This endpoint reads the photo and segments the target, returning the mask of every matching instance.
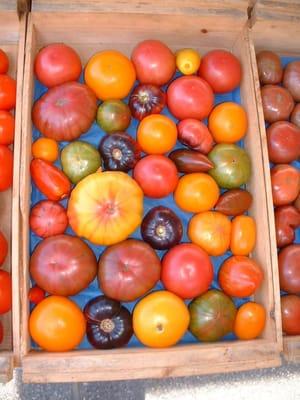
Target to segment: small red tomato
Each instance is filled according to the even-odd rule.
[[[207,126],[202,122],[196,119],[189,118],[183,120],[179,122],[177,126],[178,132],[178,140],[183,144],[196,151],[198,151],[204,154],[208,154],[212,150],[214,142],[211,134]]]
[[[41,302],[45,297],[45,291],[36,285],[31,288],[30,288],[29,292],[28,297],[31,303],[37,304]]]
[[[0,74],[6,74],[9,68],[9,60],[6,53],[1,49],[0,50]]]
[[[12,285],[11,276],[7,271],[1,270],[0,271],[0,314],[2,314],[6,313],[11,310],[12,304]]]
[[[273,201],[274,205],[277,206],[286,205],[292,203],[297,197],[299,193],[300,189],[300,171],[296,168],[290,165],[284,164],[279,164],[271,169],[271,178]]]
[[[2,343],[4,335],[3,325],[1,321],[0,322],[0,345]]]
[[[2,110],[1,112],[0,110],[0,144],[7,145],[13,144],[14,138],[15,120],[12,114],[11,114],[7,111]]]
[[[0,110],[4,110],[8,111],[15,107],[16,103],[16,81],[8,75],[3,74],[1,75],[0,76]]]
[[[0,192],[8,189],[11,187],[13,180],[13,154],[11,150],[7,147],[4,145],[0,145]]]
[[[300,297],[295,295],[287,295],[281,297],[281,302],[282,324],[282,329],[285,334],[290,335],[300,335]]]
[[[0,230],[0,267],[3,264],[6,258],[8,251],[8,244],[6,239],[2,232]]]
[[[179,179],[177,169],[174,163],[168,158],[162,155],[149,155],[138,161],[134,169],[133,176],[140,186],[146,196],[153,198],[161,198],[167,196],[175,190]]]

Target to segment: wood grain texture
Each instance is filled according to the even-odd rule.
[[[5,383],[11,380],[13,376],[13,356],[11,352],[0,352],[0,383]]]
[[[284,350],[284,357],[287,361],[296,363],[300,363],[300,336],[286,336],[283,338]]]

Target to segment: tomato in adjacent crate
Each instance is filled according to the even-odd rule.
[[[13,182],[13,155],[12,151],[8,147],[4,145],[0,145],[0,192],[5,191],[11,187]]]
[[[297,197],[300,191],[300,171],[296,168],[291,165],[283,164],[279,164],[272,168],[271,169],[271,178],[273,201],[274,205],[277,206],[286,205],[292,203]]]
[[[2,266],[7,256],[8,252],[8,243],[3,233],[0,230],[0,267]]]
[[[11,310],[12,304],[12,281],[11,276],[7,271],[1,270],[0,271],[0,314],[4,314]]]
[[[131,120],[131,113],[128,105],[120,100],[105,100],[98,108],[96,119],[97,123],[100,127],[102,129],[108,134],[120,131],[125,131],[130,124]]]
[[[268,151],[270,162],[280,164],[289,163],[297,159],[300,155],[300,129],[295,125],[289,122],[285,121],[279,121],[270,125],[266,130],[267,136]]]
[[[78,346],[84,337],[86,330],[86,322],[83,313],[77,304],[68,298],[60,296],[49,296],[36,305],[29,318],[29,331],[33,341],[44,350],[51,352],[62,352],[72,350]]]
[[[287,335],[300,335],[300,297],[295,295],[285,295],[281,297],[281,304],[282,324],[282,328],[283,332]]]
[[[9,76],[4,74],[0,74],[0,110],[4,110],[8,111],[15,107],[16,103],[16,81],[12,78]]]
[[[210,170],[210,169],[214,167],[213,163],[203,154],[197,151],[182,149],[178,149],[173,151],[169,154],[169,158],[174,162],[179,172],[184,173],[206,172]]]
[[[181,298],[170,292],[166,291],[157,291],[147,295],[141,300],[136,305],[133,312],[133,326],[134,332],[139,341],[146,346],[156,348],[165,348],[175,345],[184,335],[188,327],[190,319],[188,309],[184,302]]]
[[[199,53],[199,52],[194,49],[190,48],[183,48],[185,49],[178,50],[175,55],[176,55],[176,65],[178,69],[182,74],[187,75],[191,75],[195,73],[196,73],[199,68],[201,61],[201,57]]]
[[[292,244],[286,247],[285,247],[279,252],[278,259],[279,276],[280,288],[290,294],[295,294],[300,295],[300,244]]]
[[[269,84],[278,84],[281,82],[283,75],[283,70],[281,65],[281,61],[279,56],[273,52],[269,51],[260,51],[256,56],[258,72],[260,82],[262,85]]]
[[[55,140],[48,138],[38,138],[32,145],[32,154],[33,158],[37,158],[41,159],[45,161],[53,162],[56,161],[59,155],[59,149],[58,144]]]
[[[214,143],[213,138],[210,132],[207,127],[203,122],[196,119],[189,118],[183,120],[179,122],[177,126],[178,134],[178,140],[183,144],[187,146],[193,150],[198,151],[204,154],[208,153],[212,150]]]
[[[288,120],[292,111],[294,107],[294,101],[291,95],[288,90],[283,87],[276,85],[266,85],[261,88],[261,93],[262,103],[264,115],[265,120],[270,123],[283,120]]]
[[[255,221],[252,217],[244,215],[240,215],[235,217],[232,221],[231,237],[230,244],[230,249],[233,255],[249,255],[253,250],[255,246],[256,240],[256,225]]]
[[[0,144],[3,145],[8,145],[12,144],[14,140],[15,120],[14,116],[10,113],[7,111],[2,111],[4,110],[0,111]]]
[[[0,50],[0,74],[6,74],[8,72],[9,66],[9,60],[7,55],[6,52],[1,49]]]
[[[251,340],[256,338],[261,335],[264,329],[266,320],[266,312],[263,306],[257,303],[253,302],[247,302],[240,307],[237,312],[234,325],[234,332],[236,336],[240,339],[245,340]]]
[[[166,94],[158,86],[146,84],[141,84],[136,86],[130,96],[129,102],[129,106],[132,114],[135,119],[141,120],[149,115],[154,114],[160,114],[164,107],[166,103]]]
[[[290,244],[295,240],[295,229],[300,227],[300,214],[299,210],[295,207],[291,205],[282,206],[275,209],[275,219],[276,237],[277,247],[281,248]]]
[[[31,303],[36,304],[40,303],[45,297],[45,291],[36,285],[29,289],[28,297]]]
[[[291,115],[290,120],[293,124],[295,124],[299,129],[300,127],[300,103],[298,103],[294,108]]]
[[[247,190],[239,189],[232,189],[223,193],[220,197],[215,207],[215,210],[229,216],[233,216],[240,215],[247,211],[251,207],[252,201],[252,195]]]
[[[300,102],[300,60],[296,60],[291,62],[285,67],[283,78],[283,86],[286,87],[291,94],[293,98],[296,102]]]

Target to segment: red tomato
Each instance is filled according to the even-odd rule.
[[[8,251],[8,244],[6,239],[2,232],[0,230],[0,267],[3,264],[6,258]]]
[[[266,132],[267,136],[268,152],[270,161],[274,163],[289,163],[297,159],[300,155],[300,129],[295,125],[289,122],[285,121],[279,121],[272,124],[268,127]]]
[[[163,43],[157,40],[145,40],[137,45],[132,52],[132,61],[135,67],[137,75],[137,79],[142,83],[147,84],[153,84],[159,86],[166,84],[174,75],[176,68],[176,61],[175,56],[169,48]]]
[[[41,302],[44,299],[45,295],[45,291],[39,287],[35,285],[29,291],[28,297],[31,303],[37,304]]]
[[[9,60],[6,53],[1,49],[0,50],[0,74],[6,74],[9,68]]]
[[[0,76],[0,110],[4,110],[8,111],[15,107],[16,101],[16,81],[8,75],[3,74],[1,75]]]
[[[14,136],[15,120],[12,114],[11,114],[7,111],[2,110],[1,112],[0,110],[0,144],[7,145],[8,145],[12,144],[14,140]]]
[[[199,75],[209,83],[215,93],[222,93],[229,92],[239,86],[241,79],[241,65],[238,59],[234,55],[227,51],[223,50],[214,50],[209,52],[203,57],[201,62],[199,71]]]
[[[165,254],[162,261],[162,270],[161,279],[166,289],[185,299],[193,298],[207,291],[212,283],[213,277],[213,267],[210,258],[206,252],[196,245],[189,243],[184,243],[174,247]]]
[[[300,171],[296,168],[290,165],[284,164],[279,164],[271,169],[271,178],[273,201],[274,205],[277,206],[286,205],[292,203],[297,197],[299,193],[300,189]]]
[[[289,295],[285,296],[282,296],[281,299],[282,324],[282,331],[288,335],[300,335],[300,297],[295,295]]]
[[[186,119],[179,122],[177,126],[178,132],[178,140],[183,144],[194,150],[198,151],[204,154],[208,154],[212,149],[214,143],[212,135],[205,124],[199,120],[193,119]]]
[[[53,43],[41,49],[35,58],[34,69],[36,76],[41,83],[48,87],[52,87],[66,82],[77,81],[81,73],[82,69],[80,57],[74,49],[62,43]]]
[[[12,283],[10,274],[6,271],[2,270],[0,270],[0,314],[2,314],[6,313],[11,310],[12,304]]]
[[[213,108],[214,100],[214,95],[212,89],[206,81],[196,76],[182,76],[182,77],[175,79],[170,85],[167,91],[167,104],[172,114],[177,118],[181,120],[188,118],[192,118],[201,120],[207,117]]]
[[[177,169],[174,163],[168,158],[162,155],[149,155],[138,161],[134,169],[133,176],[140,186],[146,196],[153,198],[161,198],[167,196],[175,190],[179,179]]]
[[[292,244],[286,247],[285,247],[279,252],[278,261],[280,288],[290,294],[300,294],[300,244]]]
[[[7,147],[3,145],[0,145],[0,192],[6,190],[11,187],[13,179],[13,154],[11,150]]]
[[[3,326],[2,322],[0,320],[0,345],[2,343],[4,335]]]

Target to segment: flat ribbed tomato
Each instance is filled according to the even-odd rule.
[[[1,270],[0,271],[0,314],[2,314],[6,313],[11,310],[12,304],[12,281],[11,276],[7,271]]]
[[[0,111],[0,144],[7,145],[8,145],[12,144],[14,140],[15,120],[14,116],[10,113],[7,111]]]
[[[242,215],[235,217],[232,221],[232,226],[231,235],[230,248],[231,252],[235,255],[247,255],[251,253],[254,248],[256,240],[256,227],[255,220],[249,216]]]
[[[8,111],[15,107],[16,103],[16,82],[14,79],[9,76],[4,74],[0,75],[0,110],[4,110]]]
[[[6,258],[8,251],[8,244],[6,239],[2,232],[0,230],[0,267],[3,264]]]
[[[262,305],[252,302],[247,302],[240,307],[237,312],[234,327],[234,333],[239,339],[248,340],[254,339],[261,335],[262,331],[264,330],[266,318],[266,313],[264,308]]]
[[[13,155],[12,151],[8,147],[4,145],[0,145],[0,192],[8,189],[12,186],[13,178]]]

